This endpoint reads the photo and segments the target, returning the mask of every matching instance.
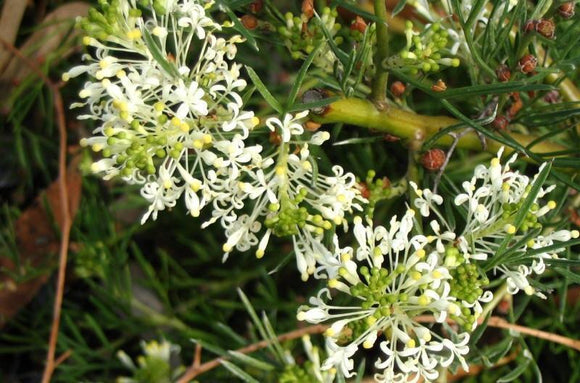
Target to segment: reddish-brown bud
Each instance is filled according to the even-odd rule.
[[[271,131],[269,135],[269,142],[274,145],[278,146],[279,145],[282,143],[282,137],[277,132],[273,131]]]
[[[437,148],[435,149],[431,149],[422,154],[421,163],[426,170],[433,171],[438,170],[442,167],[445,162],[446,158],[446,153],[442,150]]]
[[[359,184],[360,188],[361,196],[366,199],[369,199],[371,195],[371,193],[369,189],[367,184],[364,182],[362,182]]]
[[[253,15],[247,14],[243,16],[242,16],[240,20],[242,24],[246,29],[250,30],[254,30],[258,25],[258,19]]]
[[[560,96],[558,90],[551,90],[544,95],[544,101],[551,104],[558,103],[560,100]]]
[[[443,80],[439,79],[436,83],[432,85],[431,90],[435,92],[442,92],[446,90],[447,88],[446,84]]]
[[[367,27],[367,25],[363,18],[357,15],[350,26],[350,30],[361,32],[359,33],[364,33]]]
[[[405,85],[401,82],[400,81],[396,81],[391,85],[390,89],[393,95],[393,96],[397,97],[397,98],[402,96],[404,93],[406,89]]]
[[[519,60],[518,65],[519,70],[523,73],[526,74],[530,73],[534,71],[537,65],[537,58],[531,54],[526,54]]]
[[[492,121],[491,125],[493,129],[501,131],[505,131],[506,130],[508,125],[509,125],[509,121],[506,116],[500,115],[499,115]]]
[[[537,21],[535,20],[529,20],[525,22],[522,28],[524,33],[528,33],[534,31],[536,27]]]
[[[301,9],[303,14],[305,15],[308,20],[313,17],[314,13],[314,5],[313,0],[303,0]]]
[[[321,124],[313,121],[308,121],[304,123],[304,128],[308,131],[309,131],[313,132],[318,130],[321,126]]]
[[[263,7],[263,0],[254,0],[249,6],[249,8],[250,12],[255,13],[257,13],[261,11]]]
[[[555,34],[555,23],[550,19],[540,19],[536,24],[535,29],[538,33],[546,38],[551,39],[553,39]]]
[[[497,67],[495,72],[497,77],[500,82],[506,82],[510,80],[511,76],[511,72],[508,66],[504,64],[502,64]]]
[[[561,4],[559,8],[558,7],[558,12],[561,17],[565,19],[568,19],[574,16],[575,12],[575,3],[573,2],[568,2]]]

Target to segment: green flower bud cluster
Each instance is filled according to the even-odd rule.
[[[445,29],[441,29],[441,25],[438,22],[431,25],[419,34],[414,33],[412,22],[406,21],[406,33],[407,43],[406,48],[401,51],[398,56],[387,60],[387,65],[394,65],[395,62],[413,74],[415,74],[421,71],[425,73],[433,73],[441,71],[442,67],[458,67],[461,61],[456,57],[452,57],[447,47],[449,43],[448,33]]]
[[[104,158],[113,158],[121,176],[129,176],[136,172],[142,176],[156,173],[158,162],[168,156],[176,159],[179,158],[184,148],[184,144],[175,138],[190,130],[189,124],[175,117],[170,120],[165,114],[160,114],[157,118],[158,127],[143,127],[138,119],[133,119],[130,123],[118,120],[114,127],[109,125],[103,129],[104,142],[92,142],[86,139],[81,140],[81,146],[88,146],[90,142],[91,149],[96,152],[102,152]],[[205,149],[211,146],[212,138],[209,134],[203,135],[194,140],[192,145],[197,149]],[[156,134],[150,134],[152,130],[156,130]]]
[[[369,270],[368,266],[363,266],[358,270],[362,276],[366,281],[366,284],[361,282],[355,285],[351,286],[350,291],[353,296],[361,297],[365,299],[361,304],[362,309],[368,309],[374,306],[379,306],[374,315],[377,319],[383,316],[390,315],[391,311],[391,306],[396,303],[400,302],[404,303],[409,299],[408,294],[404,293],[398,294],[388,294],[387,290],[392,284],[394,279],[405,272],[405,265],[398,265],[395,269],[390,272],[384,268],[373,267]]]
[[[140,17],[142,13],[141,9],[134,8],[128,9],[128,15],[124,14],[123,7],[120,0],[100,0],[101,12],[94,8],[91,8],[87,17],[81,19],[80,26],[88,36],[92,37],[98,40],[104,41],[113,35],[116,39],[131,40],[141,36],[131,35],[138,32],[134,32],[136,19]],[[140,1],[139,4],[147,7],[148,1]],[[155,3],[160,3],[160,1],[155,1]]]
[[[490,283],[486,276],[479,273],[477,266],[473,263],[463,263],[450,271],[452,278],[450,281],[451,292],[450,294],[461,300],[463,300],[471,304],[475,302],[483,293],[483,289],[480,287],[485,287]]]
[[[286,364],[283,372],[279,376],[277,380],[280,383],[317,383],[319,382],[315,375],[309,372],[312,368],[313,363],[307,360],[302,367],[294,364]]]
[[[542,224],[538,220],[537,214],[540,208],[540,206],[535,202],[530,208],[525,217],[521,225],[517,230],[524,233],[531,229],[542,229]],[[521,207],[524,201],[521,200],[516,203],[506,203],[502,205],[502,219],[507,220],[521,210]]]
[[[272,230],[273,234],[279,237],[285,237],[299,234],[300,229],[306,228],[318,234],[322,234],[324,230],[328,230],[332,228],[332,223],[324,219],[320,214],[312,215],[309,213],[307,207],[300,205],[308,193],[307,188],[301,188],[293,199],[287,196],[281,199],[281,203],[274,203],[269,205],[269,213],[264,222],[265,226]]]
[[[370,170],[367,172],[367,176],[364,182],[365,183],[361,183],[362,189],[362,196],[369,201],[367,207],[367,212],[366,212],[369,217],[373,217],[374,210],[377,203],[382,200],[390,198],[392,194],[392,190],[390,186],[390,182],[387,178],[377,179],[375,180],[376,173],[374,170]]]
[[[371,324],[369,322],[367,318],[353,321],[344,326],[339,335],[337,341],[338,345],[344,345],[350,343],[359,337],[367,331]]]
[[[450,284],[451,292],[448,294],[457,298],[461,312],[456,314],[450,314],[451,318],[456,321],[466,329],[471,329],[477,318],[472,308],[462,304],[458,301],[464,301],[472,305],[483,293],[483,288],[489,284],[489,280],[485,275],[480,273],[477,266],[473,263],[465,263],[465,259],[455,247],[446,248],[446,254],[445,263],[450,265],[455,264],[454,268],[449,268],[451,277]]]
[[[324,29],[332,36],[336,44],[342,44],[343,40],[343,36],[336,36],[342,27],[341,24],[335,22],[338,14],[336,10],[325,7],[320,18],[314,17],[309,18],[307,15],[303,14],[299,17],[289,12],[285,15],[286,25],[277,28],[278,33],[283,37],[285,44],[290,51],[292,58],[296,60],[306,58],[318,45],[327,41]]]

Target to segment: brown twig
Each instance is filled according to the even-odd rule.
[[[491,327],[506,329],[515,331],[538,338],[561,344],[580,351],[580,340],[573,339],[556,334],[511,323],[501,317],[493,316],[488,319],[487,325]],[[414,317],[414,320],[421,323],[435,323],[435,317],[428,315]],[[451,320],[448,320],[449,323],[455,323]]]
[[[61,239],[59,253],[59,262],[56,292],[53,311],[53,320],[51,328],[45,369],[43,373],[42,383],[49,383],[56,365],[55,360],[55,352],[60,324],[62,304],[64,292],[66,268],[68,256],[68,249],[70,238],[70,232],[72,224],[67,187],[66,160],[67,149],[66,145],[67,139],[65,112],[59,84],[54,82],[46,75],[30,60],[25,56],[15,47],[4,40],[0,39],[0,43],[17,57],[35,73],[50,89],[52,93],[57,122],[59,133],[59,156],[58,161],[59,177],[58,179],[62,214]]]
[[[61,364],[72,355],[72,350],[69,349],[59,356],[55,361],[54,366],[55,368]]]
[[[49,341],[49,347],[45,369],[43,375],[42,383],[49,383],[55,367],[55,353],[61,316],[61,311],[64,292],[66,268],[68,256],[68,249],[70,238],[70,231],[72,224],[70,213],[68,194],[66,186],[66,122],[63,103],[61,95],[58,86],[51,83],[50,87],[53,93],[55,110],[57,117],[57,122],[59,130],[59,180],[62,214],[63,218],[61,244],[59,254],[59,262],[57,286],[53,312],[53,321]]]
[[[222,361],[230,359],[227,356],[219,357],[205,363],[196,366],[197,360],[197,352],[198,348],[196,346],[196,356],[193,363],[186,371],[182,377],[178,381],[178,383],[186,383],[191,381],[192,379],[201,374],[219,366]],[[316,334],[324,332],[329,327],[326,325],[319,324],[295,330],[281,335],[277,337],[277,341],[284,341],[298,338],[308,334]],[[272,343],[268,340],[264,340],[236,350],[236,352],[247,354],[251,353],[266,347]],[[199,347],[199,351],[201,354],[201,347]]]

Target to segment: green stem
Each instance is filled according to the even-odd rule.
[[[505,282],[495,291],[493,299],[485,305],[480,316],[482,319],[484,318],[500,303],[507,293],[507,283]]]
[[[374,0],[374,8],[375,16],[381,21],[376,23],[376,41],[377,39],[376,50],[374,61],[376,72],[373,81],[371,97],[377,105],[382,107],[386,106],[386,94],[388,79],[388,71],[383,62],[388,58],[389,51],[388,47],[389,39],[387,21],[386,0]]]
[[[404,139],[407,144],[414,142],[419,137],[426,140],[437,133],[442,129],[460,123],[456,119],[445,116],[429,116],[416,114],[412,112],[394,108],[389,108],[385,110],[378,110],[373,103],[366,100],[355,98],[345,98],[330,104],[324,114],[320,116],[311,115],[314,121],[322,124],[331,123],[344,123],[366,128],[383,133],[387,133]],[[476,132],[470,132],[459,139],[457,147],[481,152],[481,142]],[[538,153],[548,153],[569,150],[565,147],[547,140],[544,140],[533,146],[533,152]],[[527,146],[538,138],[533,135],[511,132],[510,137],[523,146]],[[488,138],[486,150],[494,155],[504,145]],[[436,144],[442,146],[450,146],[453,142],[453,137],[446,135],[437,140]],[[513,152],[512,148],[506,147],[504,153],[506,155]]]

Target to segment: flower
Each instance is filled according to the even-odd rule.
[[[156,219],[158,212],[174,206],[182,196],[191,215],[198,216],[203,208],[221,195],[217,188],[232,181],[229,177],[238,177],[241,168],[252,167],[261,162],[261,145],[246,145],[245,140],[258,121],[253,112],[244,110],[242,98],[238,93],[245,88],[246,82],[240,78],[240,64],[228,61],[234,59],[237,51],[236,44],[242,41],[240,35],[227,39],[215,36],[223,28],[206,15],[205,4],[200,0],[178,0],[157,1],[147,5],[130,0],[120,0],[112,4],[102,2],[103,14],[95,10],[81,24],[87,35],[83,41],[95,51],[82,57],[87,64],[74,67],[62,77],[67,80],[85,73],[90,78],[79,95],[82,101],[72,107],[87,107],[89,111],[78,118],[95,120],[98,125],[91,137],[81,140],[81,144],[101,153],[104,158],[94,163],[92,169],[107,179],[120,175],[125,181],[142,185],[141,195],[151,204],[142,220]]]
[[[341,248],[336,246],[333,256],[340,265],[337,273],[329,272],[328,288],[324,288],[304,306],[299,309],[297,319],[315,323],[334,321],[326,332],[329,357],[323,364],[323,368],[337,367],[346,377],[353,376],[353,362],[351,358],[360,347],[371,348],[378,341],[380,332],[387,339],[379,343],[385,357],[376,361],[375,366],[383,371],[375,376],[378,381],[416,381],[421,377],[431,380],[438,376],[437,366],[448,366],[454,359],[466,366],[464,356],[468,350],[466,346],[469,336],[466,332],[458,334],[456,340],[446,339],[414,319],[421,315],[433,315],[436,322],[444,322],[448,315],[458,318],[462,315],[456,298],[451,293],[449,282],[451,273],[443,264],[444,251],[429,247],[429,238],[419,234],[413,235],[415,212],[409,209],[399,221],[395,216],[390,222],[389,229],[379,226],[374,228],[370,222],[364,224],[362,218],[355,218],[353,230],[358,246],[356,251],[349,247]],[[330,304],[334,297],[330,289],[349,295],[355,303],[343,306]]]
[[[283,132],[287,136],[271,155],[263,157],[261,164],[253,169],[244,168],[235,180],[223,186],[214,206],[213,217],[202,225],[205,227],[219,220],[225,231],[227,240],[223,246],[224,259],[235,249],[244,251],[257,246],[256,257],[263,257],[271,236],[284,237],[292,237],[298,268],[305,280],[316,271],[317,262],[322,261],[325,249],[320,243],[325,230],[331,230],[333,226],[345,224],[344,215],[355,210],[362,210],[361,204],[365,200],[361,197],[354,175],[347,173],[339,166],[333,166],[331,176],[314,172],[315,166],[309,149],[311,145],[320,145],[330,137],[327,132],[317,132],[307,140],[301,137],[303,131],[294,126],[306,113],[300,113],[294,116],[286,115],[283,122],[272,117],[267,123]],[[290,153],[289,144],[301,144],[299,151]],[[240,214],[239,210],[250,207],[250,212]]]

